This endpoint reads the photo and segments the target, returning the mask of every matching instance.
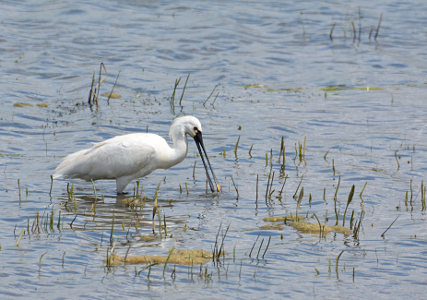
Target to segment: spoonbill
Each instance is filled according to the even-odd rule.
[[[167,169],[183,161],[187,155],[188,149],[187,134],[194,139],[205,169],[211,192],[222,190],[214,174],[203,143],[201,122],[194,116],[183,116],[175,119],[171,124],[169,134],[173,143],[170,147],[165,139],[158,135],[150,133],[135,133],[117,136],[95,144],[90,148],[81,150],[66,156],[54,171],[53,178],[79,178],[87,181],[105,179],[116,179],[117,194],[121,194],[129,183],[134,179],[146,176],[157,169]],[[208,168],[210,169],[215,185],[213,183]]]

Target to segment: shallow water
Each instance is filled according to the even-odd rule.
[[[426,86],[427,60],[425,28],[427,5],[422,1],[399,3],[363,1],[344,5],[338,2],[210,2],[201,4],[190,1],[105,1],[98,3],[79,1],[1,2],[0,67],[0,88],[3,108],[0,113],[0,199],[3,211],[0,221],[0,293],[4,299],[34,295],[45,298],[166,297],[252,298],[263,297],[321,298],[400,297],[422,298],[425,293],[427,262],[426,214],[422,206],[421,184],[425,183],[427,166]],[[69,201],[66,180],[55,181],[50,194],[50,174],[65,155],[112,136],[129,132],[150,131],[166,137],[171,120],[179,114],[193,114],[202,121],[207,149],[223,192],[216,196],[206,192],[205,173],[192,141],[187,160],[170,170],[159,170],[143,180],[143,194],[149,198],[143,208],[129,207],[115,197],[115,182],[96,182],[96,198],[91,183],[75,182],[73,196]],[[295,214],[299,192],[305,187],[298,215],[317,216],[322,224],[335,225],[334,195],[339,181],[337,212],[341,224],[351,186],[355,184],[355,193],[346,215],[345,225],[349,227],[351,212],[361,224],[358,238],[331,233],[321,239],[318,234],[306,234],[286,225],[280,230],[261,230],[265,217]],[[194,267],[167,265],[106,267],[104,260],[110,250],[120,255],[165,255],[173,248],[213,250],[218,232],[221,239],[228,225],[221,262]],[[119,72],[114,92],[121,94],[121,99],[100,98],[99,105],[91,107],[86,104],[93,72],[97,72],[103,61],[109,74],[101,86],[101,94],[110,91]],[[159,210],[169,232],[160,231],[156,217],[155,239],[147,242],[147,236],[152,237],[153,198],[159,181]],[[285,142],[286,164],[282,173],[279,156],[282,135]],[[271,168],[274,173],[271,200],[264,197]],[[305,159],[300,161],[295,149],[306,139]],[[173,106],[171,96],[178,77],[180,81]],[[189,79],[180,107],[179,102],[188,73]],[[375,34],[381,13],[383,17],[377,40]],[[128,186],[129,198],[133,193],[133,184]],[[256,192],[257,174],[259,179],[258,202]],[[328,36],[334,22],[333,40]],[[351,20],[357,35],[353,40]],[[278,197],[286,177],[283,193]],[[237,152],[233,151],[240,136]],[[192,171],[196,161],[195,179]],[[272,164],[266,161],[272,154]]]

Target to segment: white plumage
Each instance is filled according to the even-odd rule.
[[[208,168],[205,162],[201,148],[204,153],[216,185],[216,190],[219,191],[220,187],[217,183],[203,144],[201,123],[198,119],[192,116],[183,116],[175,119],[171,125],[169,134],[173,143],[172,148],[168,145],[165,139],[155,134],[147,133],[136,133],[113,137],[105,141],[94,144],[91,148],[78,151],[67,156],[58,166],[55,170],[53,178],[79,178],[84,180],[115,179],[116,181],[117,193],[122,193],[129,182],[136,178],[144,177],[157,169],[167,169],[183,161],[187,154],[188,149],[187,134],[194,138],[206,170],[206,172],[212,192],[214,191],[213,184],[208,172]]]

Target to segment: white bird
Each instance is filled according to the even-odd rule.
[[[78,151],[66,156],[54,171],[53,178],[79,178],[87,181],[105,179],[116,179],[117,194],[122,193],[127,185],[134,179],[146,176],[157,169],[167,169],[183,161],[187,154],[188,150],[188,146],[187,135],[191,136],[195,141],[205,169],[211,191],[213,192],[222,190],[214,174],[205,149],[202,137],[202,129],[200,121],[195,116],[183,116],[175,119],[170,128],[169,134],[173,143],[172,148],[168,145],[165,139],[158,135],[150,133],[134,133],[125,135],[117,136],[95,144],[91,148]],[[215,183],[215,187],[208,171],[208,165]],[[206,156],[206,163],[203,154]]]

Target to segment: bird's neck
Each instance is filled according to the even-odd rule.
[[[173,140],[172,152],[170,157],[170,161],[171,165],[172,166],[179,163],[184,160],[187,154],[188,150],[188,144],[187,137],[184,133],[179,137],[175,137]]]

